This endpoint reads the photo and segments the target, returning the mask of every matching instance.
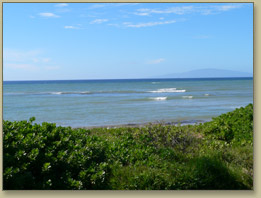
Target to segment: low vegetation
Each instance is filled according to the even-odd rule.
[[[54,124],[48,123],[37,124],[32,122],[36,119],[32,118],[28,121],[19,121],[15,122],[3,121],[3,181],[5,190],[24,189],[127,189],[153,190],[160,189],[178,190],[197,189],[253,189],[253,105],[250,104],[244,108],[240,108],[215,118],[211,121],[203,124],[179,126],[150,125],[142,127],[126,127],[109,129],[105,128],[83,129],[73,129],[69,127],[58,127]]]

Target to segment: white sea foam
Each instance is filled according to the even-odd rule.
[[[50,92],[50,94],[58,95],[65,94],[90,94],[90,92],[86,91],[84,92]]]
[[[211,94],[204,94],[205,96],[209,96]]]
[[[184,92],[187,90],[178,90],[175,88],[163,88],[165,89],[160,89],[153,91],[149,91],[147,92],[154,93],[165,93],[180,92]]]
[[[150,98],[150,99],[159,101],[160,100],[167,100],[167,97],[152,97],[154,98]]]
[[[86,92],[80,92],[80,94],[89,94],[91,92],[88,91],[84,91]]]
[[[62,92],[51,92],[51,94],[58,95],[62,94]]]
[[[193,96],[182,96],[182,98],[187,99],[193,99]]]

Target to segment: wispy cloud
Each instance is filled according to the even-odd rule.
[[[135,15],[146,16],[153,14],[172,14],[170,13],[181,15],[192,12],[194,7],[192,6],[182,6],[178,7],[172,7],[165,9],[154,9],[144,8],[135,10],[138,11],[134,13]]]
[[[47,66],[43,68],[46,70],[57,70],[61,68],[58,66]]]
[[[208,9],[204,9],[200,10],[200,14],[203,15],[209,15],[214,14],[212,9],[206,8]]]
[[[102,4],[100,3],[98,4],[94,4],[89,6],[88,8],[91,9],[102,8],[106,6],[106,4]]]
[[[195,12],[199,12],[200,14],[205,15],[220,14],[220,13],[229,11],[234,9],[238,9],[244,6],[242,5],[244,4],[227,4],[225,5],[218,5],[212,6],[214,5],[204,7],[202,6],[195,7]]]
[[[134,6],[139,4],[141,3],[113,3],[114,6],[119,6],[117,7],[122,6]]]
[[[166,60],[162,58],[158,58],[160,59],[151,60],[146,63],[149,64],[157,64],[161,63],[165,61]]]
[[[142,16],[149,16],[151,14],[148,12],[136,12],[133,14],[137,15]]]
[[[8,63],[3,65],[5,66],[5,67],[13,69],[20,69],[30,71],[39,69],[35,66],[30,64],[14,63]]]
[[[50,62],[51,59],[49,58],[32,58],[32,61],[35,63],[46,63]]]
[[[4,61],[13,61],[17,62],[30,61],[34,61],[34,59],[39,57],[42,52],[40,50],[36,50],[22,51],[16,50],[4,49],[3,53]]]
[[[96,9],[101,8],[114,7],[129,6],[134,6],[140,4],[138,3],[98,3],[96,4],[91,5],[90,4],[89,9]]]
[[[176,22],[176,20],[173,20],[169,21],[163,21],[153,22],[141,23],[133,24],[130,22],[125,22],[122,24],[126,27],[136,28],[147,27],[156,26],[158,25],[171,24]]]
[[[61,17],[53,13],[47,12],[44,13],[39,13],[40,16],[50,18],[56,18]]]
[[[242,6],[242,4],[230,4],[228,5],[223,5],[217,6],[213,6],[214,8],[220,11],[228,11],[234,9],[241,8]]]
[[[115,23],[109,23],[108,26],[121,27],[119,24]]]
[[[51,67],[54,65],[53,61],[49,58],[44,56],[42,51],[38,50],[34,50],[26,51],[16,50],[4,49],[3,53],[4,67],[6,68],[15,69],[19,69],[23,70],[32,71],[40,70],[46,67]]]
[[[28,72],[33,71],[41,71],[45,70],[49,71],[54,70],[58,70],[61,68],[58,66],[45,66],[42,68],[32,64],[16,63],[6,63],[8,64],[4,64],[5,69],[8,68],[17,70],[21,70],[30,71]]]
[[[91,20],[90,24],[100,24],[108,21],[108,19],[96,19],[92,21]]]
[[[66,3],[58,3],[60,4],[56,4],[55,7],[67,7],[69,5]]]
[[[43,58],[42,61],[46,63],[51,61],[51,59],[49,58]]]
[[[229,11],[233,9],[237,9],[243,7],[243,4],[233,3],[230,4],[220,5],[199,6],[192,5],[190,6],[179,6],[171,7],[164,9],[159,9],[141,8],[136,10],[133,14],[141,16],[148,16],[154,14],[171,14],[182,15],[194,13],[199,13],[203,15],[216,14],[221,13],[227,11]]]
[[[65,29],[79,29],[79,27],[73,26],[64,26]]]

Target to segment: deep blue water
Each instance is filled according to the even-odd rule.
[[[58,125],[78,127],[83,126],[99,126],[124,124],[143,123],[159,121],[172,122],[183,121],[205,121],[209,120],[213,117],[246,105],[253,102],[253,78],[222,78],[214,79],[135,79],[113,80],[72,80],[50,81],[3,81],[3,116],[5,120],[27,120],[34,115],[37,123],[46,122],[54,122]]]

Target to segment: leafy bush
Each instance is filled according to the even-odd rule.
[[[69,127],[57,127],[52,123],[33,124],[34,117],[26,121],[11,122],[3,121],[3,166],[4,190],[17,189],[141,189],[159,190],[166,189],[253,189],[253,105],[244,107],[215,118],[210,122],[198,125],[174,126],[165,126],[161,124],[130,128],[126,127],[112,129],[96,128],[90,130],[82,129],[73,129]]]
[[[89,131],[79,129],[73,130],[69,127],[56,127],[55,124],[46,123],[42,123],[42,126],[30,123],[35,119],[30,119],[29,123],[25,121],[15,122],[4,121],[4,181],[4,189],[91,189],[106,189],[107,177],[110,171],[105,153],[108,146],[107,142],[96,136],[89,136]]]
[[[230,142],[239,144],[243,145],[247,143],[252,144],[253,142],[253,106],[254,105],[250,104],[243,108],[244,107],[238,108],[232,112],[229,112],[225,114],[223,114],[215,118],[210,122],[204,123],[202,128],[200,129],[206,134],[210,134],[217,139],[226,141],[226,142],[230,143]]]

